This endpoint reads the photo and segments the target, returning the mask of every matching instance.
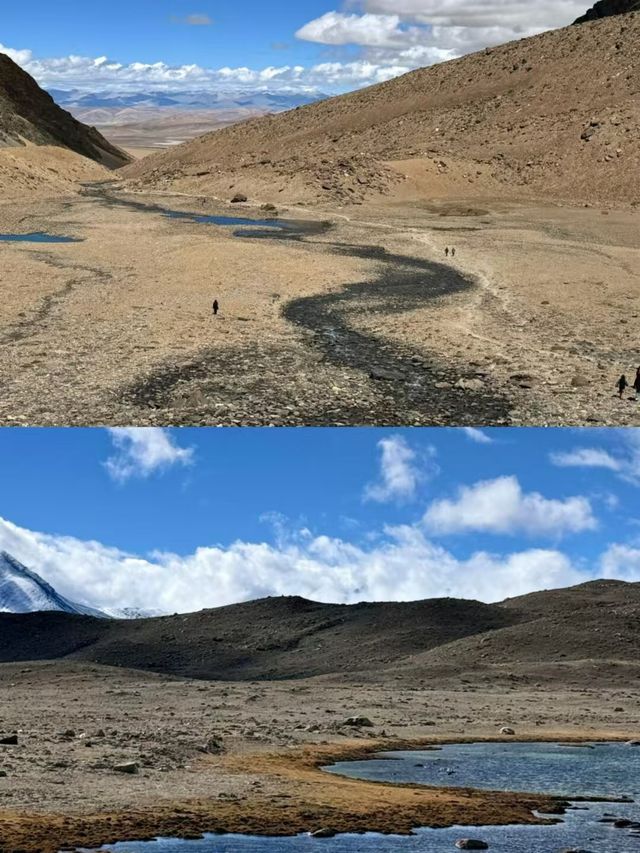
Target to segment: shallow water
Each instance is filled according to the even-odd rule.
[[[82,242],[78,239],[64,236],[51,235],[44,232],[34,232],[27,234],[0,234],[0,242],[21,242],[44,243],[69,243]]]
[[[457,745],[448,746],[439,751],[388,753],[382,758],[336,765],[331,770],[360,778],[520,791],[571,793],[574,797],[595,795],[640,798],[640,750],[620,744],[599,744],[591,748],[512,743]],[[307,835],[288,838],[261,838],[245,836],[208,836],[198,841],[159,839],[153,842],[123,843],[103,848],[114,853],[305,853],[313,849],[329,853],[443,853],[455,850],[455,842],[462,838],[478,838],[487,842],[494,853],[556,853],[568,847],[597,853],[640,853],[640,830],[620,829],[599,821],[608,817],[640,821],[640,807],[633,803],[577,803],[557,824],[549,826],[457,827],[442,830],[418,829],[413,836],[344,835],[331,839],[316,840]]]
[[[439,750],[395,752],[384,753],[382,758],[337,764],[325,769],[335,773],[368,780],[413,783],[428,785],[557,794],[562,797],[640,797],[640,749],[622,744],[595,744],[584,746],[532,743],[478,743],[448,745]]]

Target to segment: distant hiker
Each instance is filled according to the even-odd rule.
[[[457,249],[453,248],[451,250],[451,256],[454,257],[456,256],[456,250]]]
[[[213,312],[214,316],[217,316],[219,312],[219,303],[217,299],[215,299],[213,303]]]
[[[636,377],[634,383],[634,387],[636,394],[636,400],[640,398],[640,366],[637,371]]]
[[[628,383],[625,375],[622,375],[618,381],[617,386],[619,394],[619,397],[621,400],[625,391],[628,386]]]
[[[449,249],[447,246],[445,249],[445,255],[448,259],[449,255]]]

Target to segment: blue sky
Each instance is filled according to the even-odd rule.
[[[47,87],[96,91],[198,90],[236,92],[275,91],[297,93],[330,93],[344,91],[384,80],[413,69],[570,23],[589,5],[585,0],[547,0],[533,5],[527,0],[510,0],[497,4],[480,4],[475,0],[322,0],[277,0],[267,4],[252,0],[191,3],[184,0],[112,0],[107,14],[102,6],[75,0],[54,4],[46,0],[33,0],[20,4],[5,4],[0,21],[0,46]]]
[[[85,430],[0,430],[0,463],[6,485],[0,495],[0,545],[74,599],[105,608],[132,606],[163,610],[190,610],[268,594],[300,594],[323,600],[460,595],[492,600],[546,586],[562,586],[600,575],[640,581],[640,430],[502,430],[471,433],[463,430]]]

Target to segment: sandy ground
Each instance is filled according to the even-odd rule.
[[[284,217],[332,221],[332,230],[300,240],[238,239],[228,229],[191,223],[85,196],[0,205],[0,234],[41,230],[83,238],[83,242],[67,245],[0,244],[3,307],[0,319],[0,423],[5,425],[166,424],[401,424],[632,425],[640,423],[640,406],[614,397],[614,386],[622,371],[632,380],[640,360],[635,333],[640,291],[640,211],[632,208],[604,210],[470,201],[426,203],[410,199],[348,210],[284,210]],[[230,206],[202,198],[145,196],[136,200],[186,210],[264,216],[258,208]],[[214,297],[221,302],[222,312],[214,321],[210,307]],[[456,246],[456,260],[445,259],[445,246]]]
[[[209,829],[284,834],[322,828],[409,831],[413,826],[456,822],[497,823],[506,819],[527,822],[534,805],[549,805],[545,798],[373,784],[327,776],[317,767],[336,758],[363,755],[385,746],[392,749],[402,744],[499,737],[500,726],[513,725],[520,739],[630,739],[639,733],[638,688],[611,690],[490,689],[467,682],[450,691],[394,682],[374,684],[324,680],[242,684],[187,681],[123,670],[60,663],[56,664],[5,664],[0,667],[0,734],[18,733],[18,746],[0,746],[0,814],[0,850],[55,851],[65,845],[147,837],[162,833],[189,836]],[[369,716],[374,728],[360,730],[344,724],[355,713]],[[115,772],[114,765],[134,761],[140,770],[134,776]]]

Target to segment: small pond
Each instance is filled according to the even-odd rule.
[[[63,236],[53,235],[43,232],[34,232],[25,234],[0,234],[0,242],[17,242],[21,243],[25,242],[32,243],[72,243],[81,242],[81,239]]]
[[[347,762],[327,768],[330,772],[371,780],[559,794],[571,796],[607,796],[634,800],[640,797],[640,749],[622,744],[593,744],[581,747],[558,744],[493,743],[446,746],[439,750],[386,753],[367,761]],[[455,842],[462,838],[477,838],[485,841],[493,853],[557,853],[574,848],[593,853],[640,853],[640,827],[615,828],[613,820],[640,821],[640,809],[635,801],[621,803],[576,803],[556,825],[542,826],[470,827],[460,826],[444,829],[419,829],[411,836],[345,835],[319,840],[306,835],[287,838],[262,838],[246,836],[209,836],[197,841],[162,839],[150,842],[115,844],[103,849],[115,853],[306,853],[317,850],[333,853],[455,853]]]

